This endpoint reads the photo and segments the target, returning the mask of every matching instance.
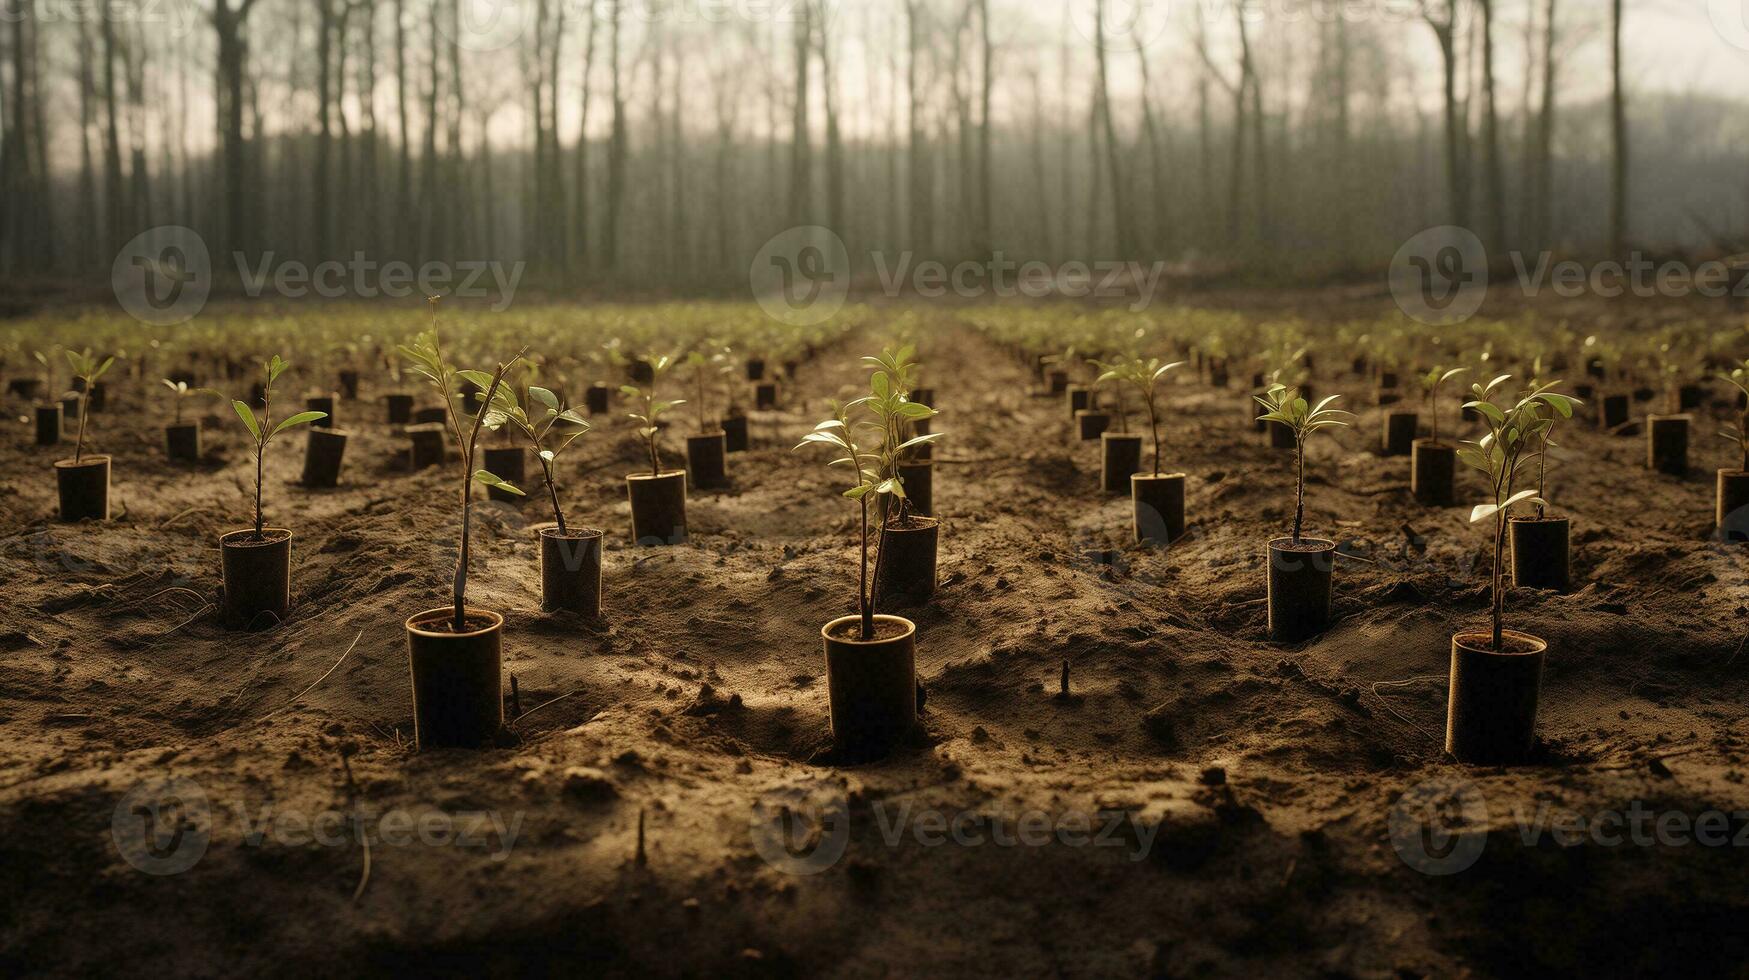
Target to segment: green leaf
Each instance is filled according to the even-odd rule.
[[[268,383],[270,384],[277,379],[289,365],[276,354],[272,356],[268,365]]]
[[[525,495],[521,489],[484,469],[479,469],[473,475],[473,480],[478,483],[516,495],[521,496]]]
[[[312,412],[299,413],[289,417],[277,424],[270,435],[275,435],[290,428],[327,418],[327,414],[323,412]]]
[[[262,442],[262,434],[260,426],[251,408],[244,402],[240,400],[233,400],[232,404],[237,414],[243,421],[254,437],[257,443]]]
[[[528,390],[528,394],[531,400],[538,402],[552,411],[558,412],[560,404],[558,398],[550,390],[543,387],[531,386]]]

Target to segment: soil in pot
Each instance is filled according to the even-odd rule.
[[[478,748],[493,745],[503,725],[501,636],[503,620],[499,614],[481,609],[466,609],[463,631],[454,628],[452,607],[447,606],[419,613],[405,621],[413,696],[416,742],[420,750],[445,747]]]
[[[1455,476],[1456,450],[1454,446],[1429,439],[1417,439],[1412,445],[1411,491],[1414,499],[1426,506],[1451,507],[1455,502],[1454,480]]]
[[[1565,592],[1570,588],[1569,521],[1565,518],[1512,517],[1508,522],[1512,559],[1512,579],[1515,587],[1546,589]]]
[[[1110,423],[1110,417],[1108,413],[1100,411],[1083,410],[1076,413],[1076,420],[1080,440],[1089,441],[1098,438],[1104,434]]]
[[[1731,542],[1749,542],[1749,471],[1719,469],[1717,473],[1715,515],[1717,534],[1721,540]]]
[[[720,488],[729,485],[726,473],[726,457],[727,451],[726,434],[721,431],[686,437],[687,470],[692,486],[696,489]]]
[[[86,455],[77,462],[70,460],[59,460],[54,463],[57,482],[60,521],[68,522],[87,520],[107,521],[109,517],[110,457],[106,455]]]
[[[835,748],[851,760],[877,758],[905,740],[916,724],[915,626],[908,618],[877,614],[873,639],[861,639],[860,617],[853,615],[835,619],[822,628],[832,735]]]
[[[1385,415],[1381,441],[1381,453],[1386,456],[1411,455],[1417,431],[1418,415],[1414,412],[1390,412]]]
[[[1185,475],[1181,473],[1156,475],[1137,473],[1130,477],[1133,506],[1133,528],[1138,542],[1166,545],[1183,535],[1185,526],[1184,505]]]
[[[936,586],[937,554],[939,523],[934,517],[909,516],[902,522],[889,523],[881,540],[878,571],[874,587],[878,606],[886,608],[904,608],[923,604],[932,597]]]
[[[731,453],[748,451],[750,446],[748,420],[745,415],[733,415],[720,420],[719,424],[724,436],[726,451]]]
[[[303,486],[314,489],[324,489],[337,487],[349,434],[341,430],[312,427],[308,432],[305,457],[301,481]]]
[[[58,444],[62,433],[62,407],[58,404],[36,406],[34,418],[35,424],[35,445],[46,446]]]
[[[252,528],[227,533],[220,537],[223,583],[222,618],[233,628],[270,628],[285,620],[289,611],[290,601],[289,583],[291,531],[280,528],[265,528],[259,537]]]
[[[1492,650],[1492,634],[1484,630],[1453,635],[1445,750],[1464,763],[1500,765],[1527,759],[1535,743],[1535,726],[1546,643],[1538,638],[1512,630],[1502,630],[1502,649]]]
[[[198,462],[202,451],[202,431],[199,421],[167,425],[164,430],[166,454],[169,461],[189,463]]]
[[[1669,475],[1682,476],[1687,474],[1690,419],[1687,415],[1662,416],[1650,414],[1647,418],[1647,467],[1655,471]]]
[[[1298,643],[1322,633],[1329,624],[1335,543],[1327,539],[1282,537],[1268,541],[1268,578],[1267,583],[1268,626],[1270,638],[1277,643]]]
[[[933,499],[933,462],[929,460],[902,461],[898,465],[898,474],[901,479],[905,495],[909,499],[911,508],[917,513],[924,516],[934,516]]]
[[[484,467],[489,472],[525,491],[525,495],[521,496],[493,487],[487,487],[488,500],[516,504],[527,499],[526,494],[532,489],[526,485],[526,454],[522,447],[490,447],[483,450]]]
[[[563,535],[553,526],[539,531],[542,610],[546,612],[569,611],[591,619],[598,619],[600,612],[601,572],[603,532],[595,529],[571,529]]]
[[[1140,471],[1143,446],[1142,435],[1135,433],[1118,433],[1106,432],[1101,434],[1102,462],[1101,472],[1102,488],[1106,493],[1125,493],[1131,489],[1131,476]]]
[[[642,546],[678,545],[687,541],[686,514],[686,471],[666,471],[658,475],[644,473],[627,475],[626,479],[631,512],[633,543]]]
[[[390,394],[385,396],[387,419],[389,425],[406,425],[411,422],[414,404],[414,397],[409,394]]]
[[[443,425],[434,423],[407,426],[403,431],[409,440],[409,467],[413,470],[419,470],[433,466],[441,465],[444,461],[446,453],[445,431]]]

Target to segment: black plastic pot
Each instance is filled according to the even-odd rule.
[[[291,531],[280,528],[265,528],[260,539],[252,528],[225,533],[220,538],[224,590],[221,612],[226,623],[235,628],[263,628],[275,626],[286,618],[290,604],[290,563]]]
[[[1216,360],[1210,359],[1209,376],[1211,386],[1218,388],[1226,388],[1229,384],[1229,370],[1224,359]]]
[[[777,406],[777,385],[773,382],[761,382],[755,386],[755,409],[763,411],[774,410]]]
[[[338,484],[348,438],[347,432],[337,429],[311,427],[308,432],[301,484],[308,488],[333,488]]]
[[[489,500],[508,503],[517,503],[525,499],[530,488],[526,484],[526,455],[522,447],[491,447],[483,450],[484,469],[526,491],[523,497],[494,487],[487,487]]]
[[[726,475],[726,433],[720,431],[691,436],[686,439],[687,471],[692,487],[696,489],[727,487],[729,481]]]
[[[321,421],[324,426],[332,428],[337,425],[336,405],[337,399],[332,395],[326,395],[306,398],[305,411],[323,412],[327,417]]]
[[[1721,540],[1731,542],[1749,542],[1749,471],[1719,469],[1717,473],[1715,521],[1718,535]]]
[[[749,358],[746,363],[746,370],[747,380],[753,382],[761,381],[765,375],[765,363],[763,359],[755,358]]]
[[[1679,411],[1688,412],[1701,408],[1705,401],[1706,389],[1701,385],[1692,383],[1681,385],[1678,391]]]
[[[1065,391],[1066,403],[1071,420],[1077,417],[1081,412],[1089,409],[1090,403],[1090,391],[1084,386],[1072,384],[1066,386]]]
[[[1269,563],[1267,593],[1269,638],[1278,643],[1298,643],[1320,634],[1327,628],[1330,613],[1335,543],[1327,539],[1303,538],[1296,544],[1289,536],[1268,541],[1267,557]]]
[[[16,378],[8,382],[8,394],[27,401],[37,399],[41,386],[40,379],[32,378]]]
[[[598,384],[592,384],[585,391],[585,407],[588,414],[593,416],[607,413],[609,410],[610,390],[606,385]]]
[[[79,414],[79,396],[70,394],[61,399],[61,415],[63,426],[69,429],[76,426]]]
[[[198,421],[167,425],[164,430],[166,453],[168,459],[175,462],[198,462],[202,451],[202,430]]]
[[[1184,501],[1185,475],[1181,473],[1158,475],[1135,473],[1130,478],[1133,511],[1133,527],[1137,541],[1165,545],[1182,536],[1185,528]]]
[[[539,531],[542,608],[544,612],[570,611],[591,619],[599,618],[600,612],[601,574],[603,532],[595,529],[570,530],[567,535],[561,535],[555,526]]]
[[[89,520],[105,521],[109,519],[110,457],[106,455],[86,455],[76,463],[72,460],[59,460],[54,463],[59,501],[59,520],[66,522]]]
[[[62,407],[58,404],[38,405],[35,409],[35,444],[39,446],[58,445],[62,432]]]
[[[1379,378],[1379,387],[1386,390],[1395,389],[1399,386],[1399,378],[1397,373],[1393,371],[1381,371]]]
[[[1271,448],[1293,450],[1296,445],[1293,430],[1288,426],[1279,422],[1272,421],[1265,423],[1269,433]]]
[[[854,615],[837,618],[822,627],[832,736],[836,749],[855,758],[878,757],[902,741],[916,725],[915,624],[901,616],[875,615],[876,639],[860,640],[860,617]]]
[[[1602,404],[1601,424],[1604,429],[1619,434],[1627,434],[1625,426],[1628,422],[1631,402],[1628,396],[1624,394],[1605,395]]]
[[[503,617],[493,611],[466,609],[466,632],[453,632],[453,608],[447,606],[422,612],[406,620],[417,746],[421,749],[452,747],[475,748],[493,745],[503,724],[501,636]]]
[[[1491,651],[1492,635],[1484,630],[1453,635],[1445,750],[1462,762],[1476,764],[1502,764],[1523,761],[1532,751],[1546,643],[1538,638],[1512,630],[1503,630],[1503,651]]]
[[[924,443],[906,450],[905,456],[909,460],[929,460],[933,458],[933,443]],[[919,419],[911,421],[911,432],[912,436],[928,435],[931,430],[931,419]]]
[[[409,394],[390,394],[385,396],[388,425],[405,425],[411,422],[414,404],[414,397]]]
[[[1384,418],[1381,442],[1381,453],[1386,456],[1411,455],[1416,440],[1418,417],[1416,412],[1388,412]]]
[[[87,400],[87,409],[92,412],[104,412],[107,404],[107,386],[105,382],[100,381],[93,384]]]
[[[686,471],[666,471],[656,476],[645,473],[627,475],[626,479],[631,512],[632,536],[635,544],[642,546],[676,545],[687,541],[686,512]]]
[[[1456,447],[1428,439],[1417,439],[1412,445],[1411,491],[1414,499],[1425,505],[1441,507],[1452,506],[1455,502],[1454,482],[1456,457]]]
[[[1101,479],[1103,490],[1107,493],[1125,493],[1131,490],[1131,476],[1140,470],[1143,445],[1142,435],[1135,433],[1121,433],[1105,432],[1101,434],[1102,452]]]
[[[748,421],[747,417],[743,415],[731,415],[720,420],[719,425],[723,432],[727,452],[745,452],[750,448]]]
[[[632,361],[627,365],[628,376],[634,385],[648,385],[653,379],[653,372],[652,365],[646,360],[640,358]]]
[[[433,466],[441,465],[445,461],[446,447],[444,426],[439,423],[425,423],[407,426],[403,431],[409,440],[409,465],[412,470],[418,470]]]
[[[877,606],[884,608],[902,608],[923,604],[931,598],[936,587],[937,553],[939,522],[931,517],[911,517],[905,526],[888,526],[881,538],[879,560],[879,569],[874,586]]]
[[[411,424],[416,425],[438,425],[441,432],[447,425],[448,419],[447,408],[440,406],[415,409],[412,415]]]
[[[898,474],[901,479],[905,495],[909,499],[912,509],[917,513],[924,516],[934,516],[932,487],[933,475],[933,462],[929,460],[902,461],[898,465]]]
[[[1565,592],[1570,588],[1569,521],[1565,518],[1513,517],[1507,522],[1512,555],[1512,579],[1515,587],[1546,589]]]
[[[1684,476],[1688,470],[1688,454],[1690,419],[1687,415],[1662,416],[1650,414],[1647,418],[1647,467],[1658,472],[1676,476]]]
[[[935,407],[935,393],[933,387],[917,387],[909,394],[909,400],[932,408]]]
[[[359,373],[355,370],[340,370],[338,376],[342,394],[346,400],[356,401],[358,397],[359,385]]]
[[[1059,395],[1066,391],[1069,386],[1067,370],[1054,369],[1048,372],[1047,378],[1049,386],[1048,390],[1051,395]]]
[[[1078,428],[1079,438],[1084,441],[1088,441],[1099,438],[1104,434],[1110,423],[1110,416],[1105,412],[1089,410],[1083,410],[1076,413],[1076,420]]]

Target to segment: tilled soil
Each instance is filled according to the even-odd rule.
[[[294,614],[265,633],[228,632],[217,619],[218,534],[244,525],[253,470],[235,419],[208,417],[206,460],[170,467],[139,384],[93,422],[97,447],[115,456],[112,522],[58,525],[50,460],[23,423],[8,427],[0,489],[0,643],[8,665],[0,692],[0,860],[12,885],[0,899],[0,962],[10,972],[232,974],[557,971],[620,974],[1358,975],[1736,973],[1748,957],[1749,789],[1743,785],[1747,549],[1712,542],[1712,425],[1698,423],[1689,477],[1649,474],[1642,440],[1568,425],[1550,499],[1573,520],[1574,592],[1511,594],[1507,624],[1549,641],[1538,763],[1513,769],[1462,767],[1441,753],[1450,635],[1486,624],[1488,533],[1465,520],[1481,484],[1466,474],[1459,508],[1426,509],[1408,495],[1408,458],[1378,455],[1382,415],[1360,377],[1318,377],[1359,419],[1309,451],[1308,530],[1341,541],[1334,628],[1300,648],[1266,640],[1263,546],[1292,520],[1290,458],[1253,429],[1247,395],[1184,380],[1169,389],[1164,468],[1187,473],[1188,538],[1163,551],[1131,543],[1129,499],[1100,493],[1097,444],[1073,440],[1068,412],[1006,354],[940,311],[923,350],[947,439],[935,450],[941,586],[915,619],[924,734],[883,762],[838,766],[830,753],[820,627],[853,607],[855,512],[823,455],[790,447],[862,378],[859,337],[802,366],[779,411],[754,416],[754,450],[731,457],[729,490],[690,492],[687,546],[632,548],[623,477],[640,466],[640,446],[618,411],[565,459],[570,521],[607,529],[602,624],[540,615],[533,523],[548,519],[543,500],[478,505],[470,603],[503,613],[515,743],[491,750],[414,753],[403,619],[446,601],[458,528],[456,467],[406,473],[373,389],[336,412],[352,436],[341,490],[299,489],[303,436],[276,442],[268,462],[267,517],[294,530]],[[1714,810],[1725,813],[1724,845],[1675,844],[1668,827]],[[1666,826],[1659,843],[1590,834],[1610,814]],[[1421,830],[1428,803],[1462,834]]]

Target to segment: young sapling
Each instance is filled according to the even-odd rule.
[[[557,395],[547,388],[532,385],[528,388],[529,408],[536,409],[536,417],[532,419],[507,388],[500,387],[498,410],[506,417],[509,427],[521,436],[536,454],[541,465],[558,532],[562,537],[569,533],[561,505],[554,472],[558,457],[575,441],[591,429],[590,423],[571,409],[562,405]],[[555,427],[564,422],[569,431],[559,432]]]
[[[1431,444],[1437,446],[1442,445],[1438,433],[1439,409],[1438,392],[1443,384],[1467,372],[1468,368],[1460,367],[1443,370],[1436,365],[1420,379],[1430,418],[1431,432]]]
[[[1727,373],[1720,373],[1718,377],[1734,388],[1742,397],[1743,401],[1738,410],[1734,426],[1719,430],[1720,437],[1736,445],[1738,454],[1738,473],[1749,472],[1749,359],[1745,359],[1741,364]]]
[[[661,378],[673,364],[673,356],[665,354],[651,354],[642,359],[649,369],[647,386],[642,388],[629,384],[621,386],[621,392],[629,397],[641,400],[643,404],[643,411],[628,413],[628,417],[641,423],[640,435],[645,441],[651,469],[651,478],[658,477],[662,475],[659,447],[660,428],[657,423],[661,416],[674,408],[686,403],[684,399],[665,401],[658,400],[656,396],[658,384]]]
[[[1152,476],[1159,477],[1162,456],[1158,405],[1158,385],[1169,372],[1184,365],[1184,361],[1161,363],[1157,357],[1144,361],[1135,357],[1107,366],[1099,381],[1116,381],[1119,386],[1128,385],[1135,388],[1147,409],[1153,450]],[[1120,431],[1122,431],[1123,404],[1120,398]]]
[[[1295,513],[1290,540],[1297,546],[1301,541],[1304,517],[1304,460],[1306,438],[1320,430],[1347,426],[1352,413],[1327,407],[1341,396],[1330,395],[1319,401],[1314,408],[1295,389],[1277,382],[1270,385],[1262,396],[1255,396],[1257,402],[1267,410],[1258,420],[1282,424],[1290,430],[1294,438],[1296,475]]]
[[[71,366],[73,376],[84,383],[78,395],[77,430],[74,459],[75,466],[79,464],[82,458],[89,411],[89,403],[94,385],[109,369],[116,359],[111,355],[100,362],[87,350],[78,352],[69,350],[65,354]]]
[[[265,529],[262,501],[262,494],[265,452],[270,440],[286,430],[326,418],[326,413],[308,411],[294,414],[276,424],[271,421],[272,390],[274,383],[289,365],[275,353],[263,366],[262,407],[259,416],[244,400],[232,399],[232,406],[251,434],[255,463],[254,540],[263,540]]]

